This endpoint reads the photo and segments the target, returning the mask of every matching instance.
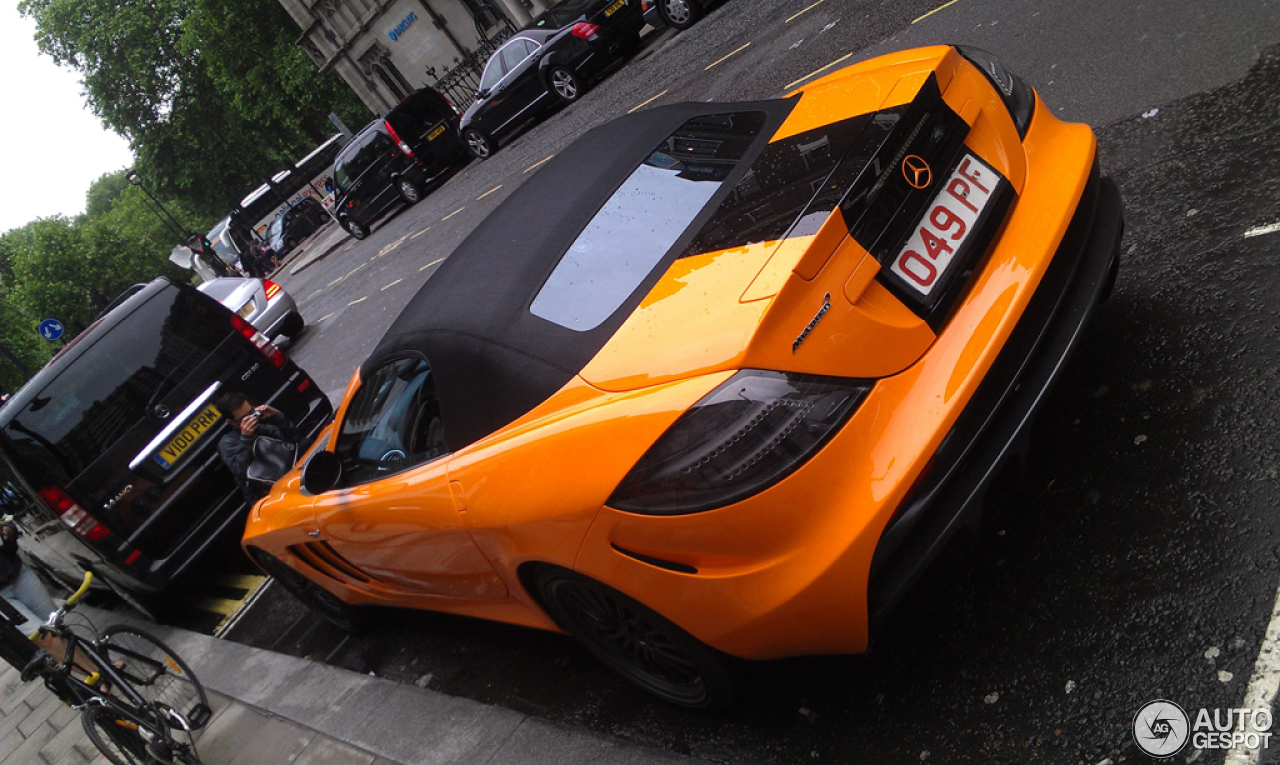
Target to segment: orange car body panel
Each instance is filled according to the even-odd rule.
[[[349,603],[424,608],[556,630],[519,577],[525,563],[551,563],[576,570],[633,596],[718,650],[746,658],[862,651],[868,643],[867,585],[870,561],[884,527],[969,400],[1014,328],[1064,236],[1094,163],[1095,139],[1089,127],[1058,121],[1038,98],[1026,138],[1021,140],[1002,101],[980,72],[947,46],[904,52],[847,68],[807,85],[773,141],[840,119],[910,101],[930,73],[936,73],[946,103],[972,127],[964,143],[1007,178],[1017,193],[1001,230],[960,305],[938,335],[874,279],[880,267],[837,220],[811,235],[678,259],[601,351],[559,393],[509,426],[445,458],[354,489],[309,496],[300,489],[297,470],[284,478],[250,516],[244,544],[266,549]],[[645,451],[686,409],[744,367],[878,380],[853,416],[818,453],[786,479],[753,496],[720,509],[674,517],[643,516],[607,508],[605,500]],[[303,560],[321,539],[370,577],[361,583],[342,571],[342,561]],[[695,567],[692,575],[649,565],[628,552]],[[825,304],[827,312],[799,346],[796,338]],[[360,381],[355,377],[344,395],[338,422]]]

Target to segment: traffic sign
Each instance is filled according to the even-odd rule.
[[[64,333],[64,327],[61,322],[53,318],[47,318],[40,323],[38,327],[38,331],[43,338],[51,342],[60,338]]]

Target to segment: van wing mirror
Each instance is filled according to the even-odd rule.
[[[313,495],[319,495],[335,488],[340,482],[343,470],[341,458],[333,452],[325,450],[319,450],[308,459],[301,472],[301,485],[304,490]]]
[[[486,98],[491,94],[491,90],[487,88],[483,88],[477,91],[476,97],[479,101]]]

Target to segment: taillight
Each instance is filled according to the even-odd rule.
[[[37,493],[52,507],[66,525],[81,538],[91,542],[98,542],[109,536],[111,532],[107,527],[101,524],[82,508],[68,495],[59,487],[45,487]]]
[[[736,502],[763,491],[789,475],[810,459],[847,420],[871,388],[869,381],[743,369],[682,414],[646,452],[614,491],[607,504],[616,509],[648,515],[677,515],[705,511]]]
[[[251,342],[277,368],[282,367],[286,360],[284,354],[271,343],[269,339],[250,324],[237,315],[232,314],[232,323],[235,330]]]
[[[581,39],[587,40],[596,34],[600,27],[597,25],[586,22],[578,22],[573,27],[571,31],[572,35]]]
[[[411,157],[415,156],[408,144],[399,137],[389,121],[383,121],[392,141],[397,144],[400,149],[406,156]]]
[[[281,291],[281,287],[276,283],[267,279],[263,279],[263,286],[266,299],[269,300],[276,296]]]

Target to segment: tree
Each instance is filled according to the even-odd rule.
[[[161,196],[181,198],[203,216],[225,215],[225,199],[239,197],[332,133],[326,114],[332,111],[359,124],[369,113],[338,78],[320,74],[293,41],[298,30],[286,12],[272,0],[154,0],[121,3],[116,0],[22,0],[18,9],[37,23],[37,44],[57,62],[82,72],[88,106],[107,126],[130,139],[142,180]]]
[[[86,217],[91,220],[98,218],[111,211],[120,196],[129,186],[125,170],[105,174],[91,184],[86,196]]]

